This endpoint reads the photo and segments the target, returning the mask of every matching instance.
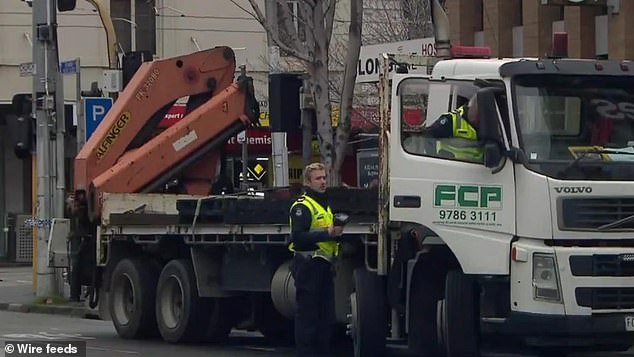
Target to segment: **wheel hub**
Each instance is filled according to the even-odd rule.
[[[136,296],[131,278],[128,274],[123,274],[120,280],[115,284],[114,291],[114,316],[121,325],[128,325],[134,312],[134,304]]]
[[[356,292],[351,294],[350,298],[351,314],[349,315],[350,321],[348,325],[348,334],[352,337],[353,341],[354,353],[355,356],[360,356],[360,335],[358,317],[358,306],[356,296]]]
[[[183,315],[184,303],[184,292],[180,280],[173,275],[167,279],[167,280],[159,296],[160,301],[159,305],[163,322],[166,327],[170,329],[175,329],[179,324]]]

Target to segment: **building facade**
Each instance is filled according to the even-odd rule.
[[[249,0],[180,1],[176,0],[103,0],[104,10],[110,15],[115,29],[119,68],[122,62],[122,54],[131,51],[148,51],[156,58],[168,58],[218,46],[231,46],[235,52],[237,65],[245,65],[248,73],[254,78],[255,91],[261,107],[261,121],[264,127],[248,132],[250,175],[249,180],[266,185],[271,184],[270,133],[266,128],[268,124],[268,78],[270,66],[268,37],[263,27],[246,10],[251,10]],[[0,42],[4,50],[0,53],[0,114],[0,229],[14,224],[7,217],[32,215],[34,192],[33,179],[34,173],[32,159],[18,159],[14,153],[14,133],[8,124],[8,115],[14,114],[11,102],[15,94],[31,92],[33,77],[24,71],[24,64],[32,62],[32,8],[23,0],[2,0],[0,4]],[[93,82],[103,85],[104,71],[110,68],[107,36],[99,12],[88,0],[77,0],[76,10],[58,14],[59,60],[66,61],[79,58],[81,66],[81,90],[88,91]],[[76,151],[75,129],[77,121],[78,106],[75,74],[63,75],[66,119],[69,124],[69,135],[66,152],[67,179],[70,188],[70,171]],[[234,137],[230,139],[225,148],[229,156],[228,168],[236,181],[240,180],[241,150]],[[302,182],[293,166],[301,165],[301,144],[293,137],[289,142],[291,172],[293,172],[292,183]],[[8,232],[0,233],[0,260],[10,255]],[[271,1],[255,0],[266,16],[273,16],[276,9],[270,6]],[[293,60],[282,54],[279,62],[282,70],[294,69]],[[335,21],[334,31],[340,39],[347,29],[344,21]],[[340,1],[336,11],[337,18],[346,17],[347,1]],[[297,0],[289,0],[289,7],[294,14],[299,13]],[[172,116],[182,116],[178,108],[173,108]],[[301,21],[295,20],[295,27],[301,27]]]
[[[634,38],[627,24],[634,13],[634,2],[626,0],[606,1],[586,1],[583,6],[576,6],[569,0],[445,0],[451,27],[451,38],[453,43],[471,46],[490,46],[493,56],[502,57],[531,57],[549,55],[552,50],[552,37],[554,32],[566,32],[568,36],[568,54],[570,58],[634,59]]]

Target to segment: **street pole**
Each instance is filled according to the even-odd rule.
[[[55,109],[54,121],[56,125],[56,130],[54,138],[56,156],[54,160],[55,164],[55,176],[56,182],[54,194],[54,209],[52,217],[59,218],[64,218],[65,214],[66,179],[65,168],[66,123],[65,107],[63,90],[64,84],[63,77],[59,69],[59,53],[56,48],[55,53],[56,60],[54,61],[56,70],[54,75],[56,86],[56,92],[54,97],[55,101]]]
[[[242,149],[241,153],[242,159],[242,177],[243,179],[241,188],[243,192],[248,192],[249,187],[248,176],[248,126],[244,130],[244,136],[241,148]],[[246,65],[241,65],[240,70],[241,76],[246,76]]]
[[[77,154],[85,144],[86,138],[86,129],[85,125],[83,107],[81,81],[81,72],[80,57],[75,59],[77,65],[76,80],[76,93],[77,127],[77,133],[76,137],[77,141]]]
[[[54,42],[55,52],[54,62],[56,71],[53,72],[56,86],[55,101],[55,109],[54,121],[56,125],[54,141],[56,155],[53,162],[55,163],[55,189],[53,195],[54,201],[52,218],[65,218],[66,194],[66,178],[65,157],[66,135],[66,124],[64,88],[63,76],[60,72],[58,42]],[[56,295],[63,295],[64,289],[64,283],[63,268],[54,268],[55,273],[54,278]],[[53,12],[56,13],[57,6],[53,6]],[[45,255],[48,257],[47,251],[48,243],[46,249]],[[44,262],[48,263],[48,259]],[[57,40],[57,33],[55,37]]]
[[[63,100],[58,92],[58,85],[57,32],[56,20],[57,8],[55,0],[33,0],[33,60],[35,71],[33,78],[33,92],[34,104],[33,111],[36,115],[37,191],[37,254],[37,281],[36,296],[41,297],[47,297],[53,295],[59,295],[55,277],[55,270],[48,267],[47,254],[47,249],[50,224],[54,207],[53,200],[53,187],[54,181],[51,177],[52,170],[55,166],[52,159],[51,154],[56,152],[51,142],[51,131],[56,129],[54,115],[63,118],[63,113],[54,113],[59,110],[55,100]]]
[[[289,184],[288,165],[288,160],[287,137],[286,132],[275,130],[272,124],[272,158],[274,170],[274,187],[287,187]],[[271,74],[277,74],[281,72],[281,69],[279,60],[280,56],[279,47],[275,46],[269,47],[270,57]],[[271,96],[277,94],[269,92],[269,103],[271,103]],[[281,120],[280,118],[273,118],[272,115],[270,121]]]

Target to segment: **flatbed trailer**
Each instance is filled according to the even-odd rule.
[[[264,192],[219,196],[159,194],[103,193],[101,223],[96,229],[95,250],[94,269],[96,277],[91,299],[95,305],[99,303],[101,313],[112,319],[121,337],[139,338],[161,326],[163,338],[169,342],[222,340],[234,328],[261,331],[272,343],[289,342],[293,340],[294,284],[288,267],[293,254],[288,249],[290,228],[288,222],[289,209],[297,192],[285,189]],[[377,221],[372,220],[378,194],[376,190],[340,188],[330,190],[335,199],[333,206],[337,211],[350,213],[354,219],[346,226],[342,239],[343,253],[335,265],[335,276],[338,335],[344,337],[350,323],[350,295],[354,290],[354,270],[376,271]],[[53,231],[60,237],[51,248],[52,258],[65,256],[66,248],[63,243],[70,227],[70,220],[56,220]],[[178,284],[160,286],[161,273],[171,261],[188,272],[174,278]],[[187,315],[184,311],[199,306],[207,311],[221,302],[223,307],[217,313]],[[135,293],[143,295],[146,299],[135,299],[136,307],[125,307],[127,297]],[[143,276],[152,283],[147,285],[135,280],[133,276]],[[195,333],[202,325],[210,332],[203,336]],[[174,313],[165,312],[181,304],[182,311]],[[169,321],[176,321],[179,315],[181,319],[171,330]],[[253,208],[268,210],[268,215],[256,212]],[[141,314],[146,309],[153,309],[155,313]],[[161,310],[160,306],[172,307]],[[191,291],[188,286],[197,287]]]

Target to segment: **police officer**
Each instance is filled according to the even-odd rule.
[[[305,167],[304,174],[305,191],[290,208],[291,242],[289,249],[295,253],[291,266],[291,272],[295,281],[296,293],[295,338],[298,356],[328,355],[330,347],[330,340],[335,319],[334,279],[332,263],[339,253],[340,245],[339,240],[344,227],[334,225],[334,218],[326,196],[326,170],[322,163],[313,163]]]
[[[436,138],[449,140],[438,140],[436,148],[439,155],[447,155],[456,159],[461,160],[483,162],[483,149],[478,140],[478,132],[480,120],[476,96],[475,94],[468,103],[451,112],[444,114],[429,127],[425,128],[424,132],[430,134]]]

